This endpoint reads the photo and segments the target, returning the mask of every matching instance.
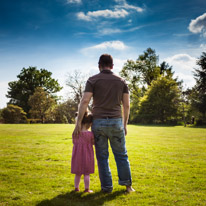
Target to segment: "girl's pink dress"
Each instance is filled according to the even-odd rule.
[[[83,131],[85,132],[80,132],[79,136],[80,137],[73,139],[73,147],[71,165],[71,173],[80,175],[83,174],[87,175],[93,173],[94,173],[94,152],[93,148],[94,136],[92,132],[88,131]]]

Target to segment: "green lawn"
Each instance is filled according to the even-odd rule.
[[[73,188],[74,176],[70,172],[70,164],[72,149],[72,142],[71,135],[74,125],[60,124],[38,124],[6,125],[0,124],[0,205],[24,205],[29,206],[33,205],[42,206],[52,205],[57,206],[71,205],[79,206],[83,205],[87,206],[112,205],[139,205],[182,205],[189,206],[206,205],[206,129],[189,127],[185,128],[181,126],[172,127],[142,126],[136,126],[132,125],[128,126],[128,135],[126,139],[127,148],[132,171],[133,187],[137,190],[132,194],[126,194],[124,188],[118,185],[118,181],[116,167],[112,153],[110,151],[110,164],[113,177],[114,191],[110,194],[101,194],[97,165],[95,167],[95,174],[91,174],[91,188],[95,192],[92,194],[85,194],[81,192],[76,194],[72,192]],[[82,179],[80,186],[82,191],[84,188],[83,181]]]

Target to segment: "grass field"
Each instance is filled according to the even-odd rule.
[[[0,205],[6,205],[47,206],[51,205],[58,206],[79,206],[83,205],[87,206],[116,205],[159,205],[181,205],[189,206],[206,205],[206,129],[189,127],[185,128],[181,126],[174,127],[152,126],[139,126],[129,125],[126,140],[127,148],[132,172],[133,186],[137,191],[129,195],[125,193],[125,188],[118,185],[118,181],[116,167],[113,155],[110,151],[110,164],[113,177],[114,191],[110,194],[101,194],[97,165],[95,167],[95,174],[91,174],[91,188],[95,192],[92,194],[85,194],[81,192],[76,194],[72,192],[73,188],[74,176],[70,172],[70,164],[72,149],[72,142],[71,135],[74,125],[60,124],[38,124],[6,125],[0,124]],[[84,189],[83,178],[80,185],[82,191]]]

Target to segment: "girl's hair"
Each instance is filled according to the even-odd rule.
[[[82,120],[82,124],[88,124],[92,123],[93,118],[92,114],[88,114],[88,111],[86,111]],[[76,112],[75,115],[76,118],[78,116],[78,112]]]

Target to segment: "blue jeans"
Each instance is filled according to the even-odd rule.
[[[128,159],[127,151],[125,145],[125,133],[122,121],[122,118],[117,118],[115,119],[97,119],[93,120],[92,129],[93,134],[94,132],[95,142],[95,147],[97,160],[98,164],[99,174],[101,185],[102,190],[106,192],[111,192],[113,189],[111,170],[110,171],[108,156],[109,158],[108,145],[108,140],[109,140],[115,159],[117,167],[119,182],[120,185],[131,186],[132,182],[131,177],[130,165]]]

